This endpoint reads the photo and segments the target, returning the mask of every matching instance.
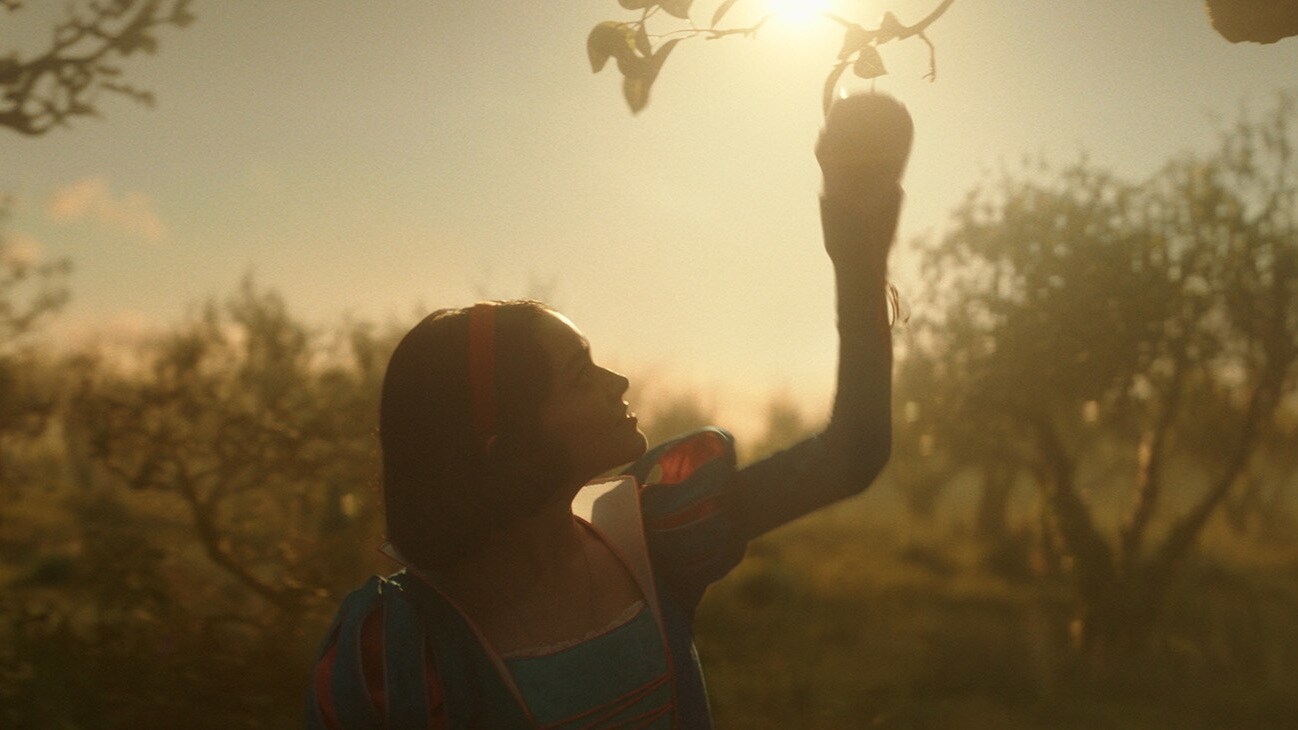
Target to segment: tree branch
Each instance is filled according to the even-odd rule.
[[[106,59],[126,57],[138,51],[153,53],[157,46],[154,30],[165,25],[185,27],[195,19],[188,9],[191,0],[118,0],[107,3],[88,3],[89,16],[84,18],[74,9],[66,21],[55,27],[50,49],[32,59],[21,61],[13,56],[0,60],[0,125],[29,136],[38,136],[77,117],[99,115],[93,96],[100,90],[123,94],[143,103],[152,103],[152,94],[116,80],[122,69]],[[17,2],[5,6],[13,11]]]
[[[285,588],[262,580],[236,558],[230,549],[228,540],[222,536],[218,523],[219,502],[201,498],[183,464],[176,460],[180,471],[178,475],[178,492],[189,508],[200,543],[209,559],[249,589],[278,607],[283,608],[292,602],[292,597]]]
[[[1273,412],[1280,400],[1280,388],[1285,374],[1284,369],[1272,368],[1254,389],[1247,406],[1239,438],[1221,474],[1204,495],[1197,505],[1174,524],[1151,565],[1153,575],[1167,575],[1184,557],[1196,540],[1216,507],[1224,500],[1232,486],[1244,470],[1258,441],[1260,423]]]
[[[1142,441],[1137,480],[1137,493],[1131,516],[1120,532],[1120,559],[1123,572],[1128,574],[1138,559],[1144,536],[1156,508],[1162,489],[1162,479],[1171,428],[1179,413],[1185,376],[1189,368],[1188,357],[1182,342],[1174,361],[1174,369],[1164,403],[1164,407],[1147,441]]]
[[[1035,435],[1042,461],[1038,474],[1046,488],[1046,494],[1056,516],[1057,526],[1075,562],[1079,577],[1079,586],[1084,595],[1092,597],[1102,592],[1114,579],[1114,567],[1111,549],[1095,527],[1087,507],[1077,492],[1074,483],[1076,467],[1061,441],[1054,425],[1047,414],[1032,411],[1023,416]]]

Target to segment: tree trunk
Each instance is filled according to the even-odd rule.
[[[1141,570],[1134,574],[1125,576],[1082,598],[1082,607],[1073,636],[1076,647],[1090,659],[1093,667],[1101,671],[1114,667],[1114,662],[1121,662],[1148,646],[1165,596],[1169,575],[1154,575]]]
[[[976,514],[975,531],[978,538],[986,542],[993,543],[1006,539],[1009,531],[1008,520],[1008,510],[1014,484],[1014,470],[1006,463],[996,462],[985,465],[983,484]]]

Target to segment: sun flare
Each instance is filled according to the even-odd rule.
[[[829,10],[829,0],[768,0],[768,6],[773,20],[793,25],[805,25],[816,21],[821,15]]]

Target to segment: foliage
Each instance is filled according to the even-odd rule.
[[[33,333],[65,304],[69,295],[66,279],[71,267],[67,259],[44,262],[39,261],[39,251],[24,251],[5,229],[0,228],[0,482],[14,477],[12,451],[42,433],[55,406],[55,399],[51,387],[37,363],[37,354],[33,348]],[[9,201],[0,197],[0,226],[8,216]]]
[[[641,11],[639,18],[631,21],[603,21],[593,28],[587,39],[587,51],[593,72],[599,73],[611,58],[615,60],[623,79],[623,95],[632,112],[637,113],[647,105],[650,90],[668,56],[681,40],[696,37],[715,40],[731,36],[753,37],[773,15],[765,15],[750,26],[723,28],[717,27],[736,4],[738,0],[723,0],[714,11],[709,27],[701,28],[695,25],[690,16],[693,0],[618,0],[624,9]],[[837,80],[850,67],[859,78],[870,79],[887,73],[878,46],[891,41],[917,37],[926,43],[930,50],[930,81],[936,78],[936,62],[932,44],[924,33],[931,23],[944,13],[954,0],[941,0],[940,4],[924,19],[910,26],[904,26],[892,12],[885,12],[877,28],[868,28],[833,14],[823,13],[823,17],[844,27],[844,38],[834,66],[824,82],[823,107],[827,114]],[[647,24],[660,10],[665,15],[685,22],[687,26],[657,34],[649,34]]]
[[[1082,608],[1082,643],[1098,652],[1141,644],[1148,638],[1172,575],[1240,477],[1247,471],[1294,383],[1298,338],[1298,196],[1294,193],[1296,104],[1284,95],[1267,117],[1241,119],[1210,158],[1178,160],[1146,184],[1128,184],[1083,162],[1059,172],[1009,176],[971,193],[956,214],[952,233],[925,248],[928,286],[942,304],[922,325],[930,349],[916,353],[928,361],[942,418],[926,426],[947,459],[974,464],[989,454],[1034,477],[1051,519],[1042,544],[1061,543],[1076,581]],[[1134,503],[1113,544],[1105,539],[1089,496],[1126,474]],[[1183,513],[1165,522],[1162,542],[1148,552],[1144,546],[1173,489]],[[988,439],[1012,446],[991,447]]]
[[[0,613],[0,638],[15,650],[0,653],[0,694],[6,697],[6,726],[99,726],[105,716],[123,725],[234,726],[270,719],[276,725],[296,723],[310,652],[341,595],[381,565],[373,546],[381,539],[375,485],[378,471],[374,439],[380,378],[397,331],[350,323],[328,333],[314,332],[295,319],[277,295],[260,290],[249,280],[226,302],[211,302],[168,334],[138,345],[135,357],[116,367],[89,356],[63,366],[67,398],[60,406],[52,456],[23,483],[5,483],[12,500],[0,529],[0,573],[9,585]]]
[[[210,302],[197,317],[156,344],[146,375],[104,376],[86,385],[74,406],[75,438],[84,439],[93,461],[128,489],[167,495],[185,507],[205,556],[241,585],[281,611],[299,611],[317,597],[332,597],[336,590],[337,555],[325,559],[330,549],[345,546],[370,530],[376,511],[372,490],[378,471],[371,436],[375,429],[384,348],[367,328],[355,328],[335,352],[324,351],[302,324],[292,318],[278,295],[259,291],[246,279],[238,294],[220,306]]]
[[[139,53],[154,54],[158,47],[157,30],[165,26],[186,27],[196,19],[189,8],[192,0],[104,0],[69,5],[66,18],[54,27],[50,45],[38,55],[20,59],[15,53],[0,59],[0,126],[25,135],[41,135],[78,117],[99,115],[97,96],[102,91],[119,94],[148,105],[154,102],[153,94],[124,81],[121,60]],[[22,6],[21,0],[6,0],[0,4],[8,13],[18,11]]]

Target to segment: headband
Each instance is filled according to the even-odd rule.
[[[470,309],[468,350],[472,421],[476,443],[482,451],[488,450],[496,439],[496,426],[494,348],[494,305],[479,302]]]

